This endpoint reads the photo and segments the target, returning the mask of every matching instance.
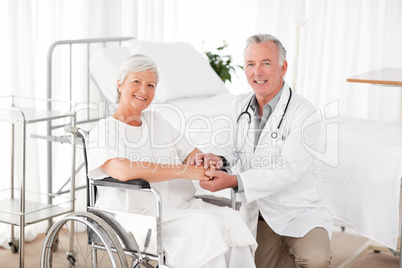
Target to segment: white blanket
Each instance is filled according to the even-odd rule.
[[[326,148],[334,152],[339,147],[339,163],[336,167],[332,167],[324,162],[317,160],[316,165],[317,176],[319,180],[319,191],[326,203],[333,217],[354,227],[359,234],[396,250],[398,236],[399,222],[399,201],[402,172],[402,124],[396,123],[377,122],[341,117],[339,121],[339,144],[332,139]],[[328,133],[328,135],[337,135],[337,133]]]

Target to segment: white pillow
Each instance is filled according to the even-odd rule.
[[[110,103],[116,103],[117,97],[117,78],[118,70],[122,62],[130,56],[130,53],[127,47],[112,47],[110,48],[105,48],[98,50],[95,54],[91,59],[89,64],[90,68],[91,75],[93,76],[94,80],[98,87],[106,98]]]
[[[162,43],[134,40],[128,41],[128,48],[131,54],[143,54],[151,57],[157,63],[160,79],[156,90],[155,99],[158,102],[165,102],[182,98],[188,98],[204,96],[210,96],[217,95],[221,93],[227,93],[228,91],[223,82],[211,67],[206,59],[189,44],[180,42],[174,43]]]

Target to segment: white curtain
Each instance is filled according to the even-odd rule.
[[[301,37],[298,82],[297,80],[298,91],[316,105],[321,107],[333,101],[339,101],[340,114],[372,120],[399,121],[400,98],[402,87],[388,87],[346,82],[347,77],[382,68],[402,68],[402,1],[394,0],[381,0],[355,1],[339,0],[337,1],[311,1],[308,10],[308,21],[301,31]]]
[[[130,36],[143,40],[168,42],[179,41],[189,42],[201,52],[220,46],[225,40],[229,45],[226,52],[232,55],[235,64],[242,64],[243,50],[246,37],[255,33],[270,33],[279,38],[287,49],[289,66],[286,79],[297,91],[308,99],[319,109],[330,103],[338,101],[341,114],[356,117],[375,120],[398,121],[399,116],[401,88],[380,87],[367,84],[346,83],[346,79],[352,75],[387,67],[402,67],[402,1],[396,0],[222,0],[26,0],[0,0],[0,67],[1,95],[10,94],[42,98],[46,97],[46,60],[48,45],[57,40],[101,37]],[[40,157],[32,157],[29,174],[34,174],[29,183],[41,189],[45,188],[45,168],[35,168],[35,159],[46,157],[40,143],[33,143],[31,153]],[[239,69],[228,88],[236,95],[251,90]],[[1,150],[0,162],[2,172],[2,185],[9,184],[9,154]],[[0,243],[4,245],[10,228],[0,225]],[[9,134],[3,131],[0,135],[1,148],[8,148]],[[296,37],[296,20],[301,14],[305,16],[306,22],[298,25],[299,40]]]

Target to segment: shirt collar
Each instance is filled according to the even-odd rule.
[[[266,104],[263,106],[263,110],[266,110],[266,106],[270,106],[272,112],[274,110],[281,96],[285,83],[283,83],[282,87],[278,93]],[[254,94],[252,98],[252,100],[250,106],[254,113],[257,115],[258,111],[257,106],[258,108],[258,103],[256,99],[256,95]]]

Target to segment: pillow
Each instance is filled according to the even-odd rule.
[[[94,79],[94,82],[106,98],[110,103],[116,103],[117,97],[117,78],[118,70],[122,62],[130,56],[130,53],[127,47],[113,47],[109,48],[104,48],[97,51],[91,59],[89,65],[91,74]]]
[[[211,67],[206,59],[189,44],[180,42],[174,43],[162,43],[134,40],[128,41],[128,49],[131,54],[143,54],[151,57],[156,63],[158,67],[160,79],[156,91],[155,98],[156,102],[166,102],[183,98],[187,98],[217,95],[223,93],[227,93],[228,91],[223,82]]]

